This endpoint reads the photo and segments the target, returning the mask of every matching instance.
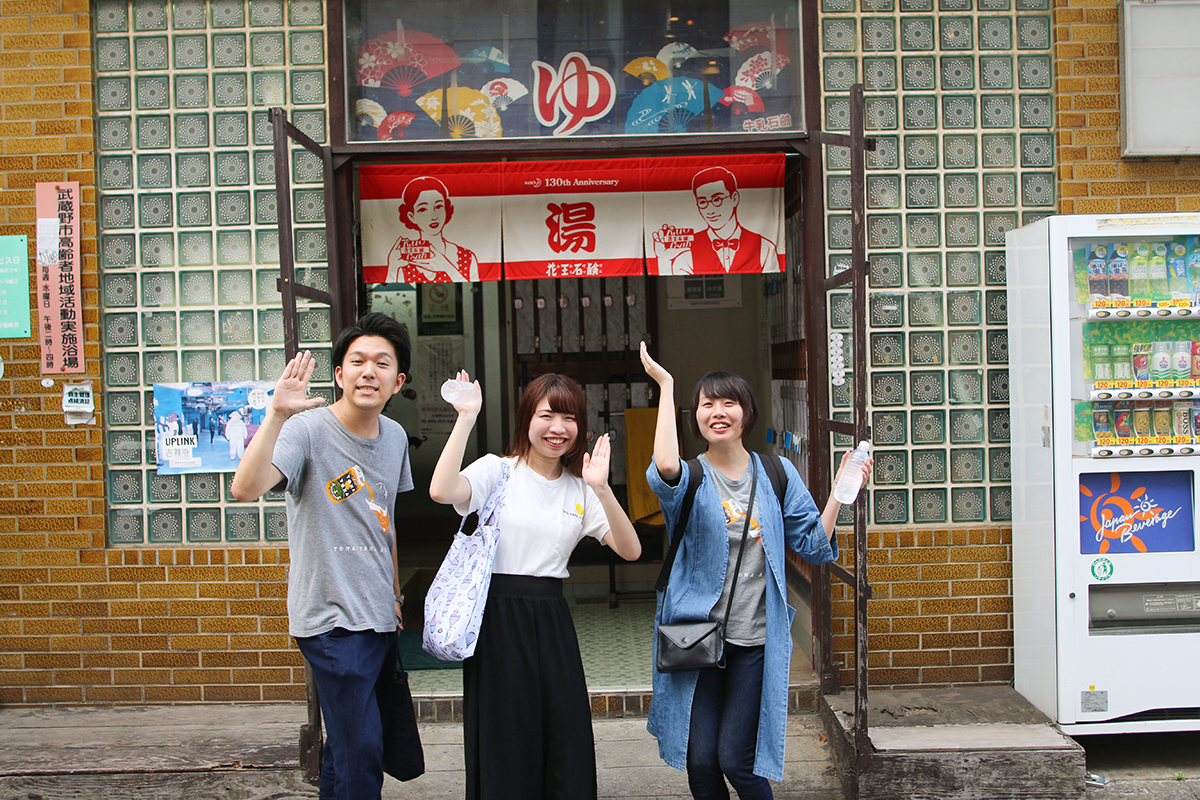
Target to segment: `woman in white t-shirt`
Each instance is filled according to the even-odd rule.
[[[585,800],[597,796],[595,758],[590,708],[577,638],[562,590],[568,558],[581,539],[594,536],[627,561],[640,557],[641,547],[636,532],[608,484],[610,446],[607,434],[599,437],[590,455],[581,425],[586,419],[586,399],[580,384],[565,375],[546,374],[528,384],[518,406],[514,438],[505,458],[488,454],[460,471],[467,440],[483,402],[478,382],[473,400],[454,405],[458,418],[437,463],[430,485],[430,497],[465,514],[481,510],[498,478],[502,461],[508,462],[511,473],[497,522],[500,532],[486,608],[475,654],[464,662],[464,740],[467,800],[527,800],[531,798]],[[468,381],[467,372],[459,372],[458,380]]]

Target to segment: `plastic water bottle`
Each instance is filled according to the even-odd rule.
[[[862,485],[862,468],[869,456],[870,450],[870,443],[864,440],[860,442],[849,458],[834,489],[834,498],[843,504],[849,504],[854,502]]]
[[[443,399],[452,405],[468,403],[476,397],[476,389],[473,383],[454,379],[448,379],[442,384],[440,392]]]

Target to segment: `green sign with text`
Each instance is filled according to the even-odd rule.
[[[23,235],[0,235],[0,339],[28,338],[31,334],[31,324],[27,236]]]

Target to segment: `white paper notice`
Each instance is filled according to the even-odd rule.
[[[60,225],[58,218],[41,218],[36,221],[36,246],[37,253],[36,257],[38,265],[47,266],[57,265],[59,261]]]

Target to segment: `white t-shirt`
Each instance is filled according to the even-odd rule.
[[[519,458],[504,458],[511,470],[504,501],[497,518],[500,533],[492,573],[564,578],[568,577],[567,561],[578,543],[587,535],[600,540],[610,529],[605,512],[593,490],[579,478],[564,470],[558,479],[548,480],[537,473]],[[479,511],[486,502],[500,474],[501,457],[489,454],[467,466],[461,473],[471,484],[471,499],[465,504],[455,504],[455,510],[462,515]]]

